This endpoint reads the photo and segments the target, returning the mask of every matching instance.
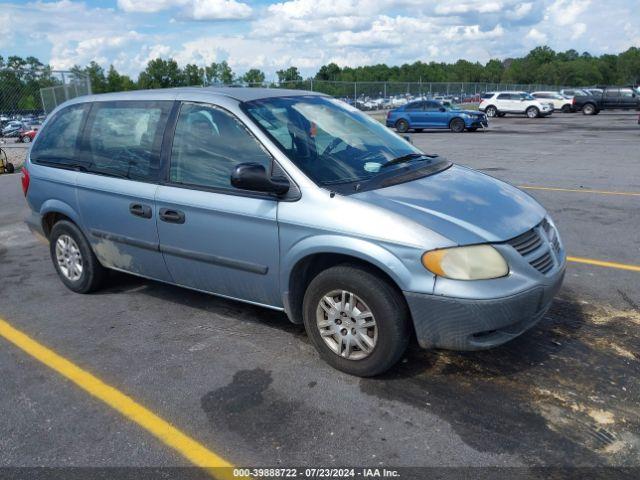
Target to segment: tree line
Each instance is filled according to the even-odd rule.
[[[501,60],[493,59],[483,64],[461,59],[454,63],[418,61],[397,66],[382,64],[354,67],[341,67],[334,63],[324,65],[312,76],[305,79],[296,66],[276,71],[277,82],[271,82],[273,86],[284,85],[301,88],[310,80],[315,80],[319,89],[323,90],[322,82],[467,82],[521,84],[543,84],[573,86],[582,86],[603,84],[636,85],[640,82],[640,48],[632,47],[622,53],[594,56],[586,52],[580,53],[573,49],[558,53],[546,45],[535,48],[523,57]],[[224,84],[237,84],[252,85],[265,84],[266,74],[259,69],[253,68],[238,76],[226,61],[200,66],[190,63],[181,68],[174,59],[157,58],[150,61],[136,79],[118,72],[112,64],[107,70],[94,61],[85,66],[76,65],[72,69],[72,74],[89,76],[93,93],[169,87]],[[59,84],[60,80],[51,74],[51,68],[34,57],[9,56],[6,60],[0,55],[0,104],[19,86],[28,92],[19,99],[21,108],[29,108],[39,102],[38,93],[40,88]],[[328,83],[323,89],[331,89]]]

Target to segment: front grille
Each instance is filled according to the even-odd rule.
[[[548,272],[553,268],[554,264],[553,258],[550,252],[548,251],[529,263],[539,271],[544,274]]]
[[[538,249],[542,244],[542,240],[540,236],[535,229],[533,229],[513,239],[508,242],[522,255],[525,256],[534,251]]]
[[[546,274],[552,270],[556,262],[553,252],[560,254],[561,249],[558,236],[554,228],[545,218],[539,225],[507,242],[519,253],[537,270],[543,274]]]

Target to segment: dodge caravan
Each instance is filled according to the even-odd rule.
[[[362,377],[380,374],[400,359],[412,335],[423,348],[474,350],[501,345],[532,327],[543,317],[560,285],[565,271],[565,251],[554,222],[533,198],[510,185],[421,150],[351,106],[318,93],[278,89],[184,88],[78,97],[54,110],[35,139],[21,179],[30,210],[29,228],[49,241],[52,262],[63,284],[77,293],[96,291],[109,269],[120,271],[285,312],[291,322],[302,323],[322,358],[337,369]]]

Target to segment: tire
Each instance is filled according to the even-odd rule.
[[[15,172],[15,168],[13,164],[9,162],[8,161],[5,165],[5,169],[6,173],[11,174]]]
[[[582,113],[585,115],[592,115],[596,114],[596,109],[595,105],[591,103],[586,103],[582,108]]]
[[[402,119],[401,119],[396,122],[395,127],[398,133],[407,133],[409,129],[409,124],[406,120]]]
[[[375,376],[386,371],[396,363],[405,351],[410,338],[409,313],[404,299],[398,290],[372,270],[356,265],[344,264],[327,269],[316,276],[310,283],[305,293],[303,304],[303,318],[306,332],[323,360],[336,369],[352,375],[363,377]],[[373,321],[375,326],[366,329],[366,334],[373,346],[369,352],[365,352],[355,343],[350,355],[355,358],[347,358],[346,342],[354,338],[362,345],[366,344],[362,339],[364,326],[355,336],[351,317],[347,313],[354,294],[356,310],[360,312],[369,311],[372,316],[363,321]],[[342,305],[347,305],[347,310],[332,316],[326,308],[330,304],[325,301],[330,297],[334,300],[333,307],[342,311]],[[326,328],[329,335],[321,335],[321,328]],[[349,292],[352,296],[346,295],[342,298],[342,292]],[[318,322],[328,323],[325,327],[321,327]],[[336,337],[341,339],[339,346]],[[342,354],[335,352],[339,348]]]
[[[572,112],[572,108],[571,105],[567,104],[562,106],[561,111],[564,113],[570,113]]]
[[[540,112],[538,108],[531,106],[533,107],[528,107],[525,112],[526,116],[529,118],[537,118],[540,116]]]
[[[499,115],[498,111],[496,107],[492,105],[490,105],[485,109],[485,113],[487,116],[488,117],[492,118],[497,116]]]
[[[24,143],[29,143],[31,142],[31,138],[29,136],[25,135],[26,136],[23,136],[21,140],[23,144]]]
[[[76,225],[66,220],[61,220],[53,226],[50,236],[50,254],[55,268],[60,278],[67,288],[77,293],[89,293],[98,289],[104,279],[106,270],[98,261],[84,235]],[[81,271],[79,275],[70,275],[69,271],[77,273],[77,268],[62,266],[65,258],[74,259],[79,255],[80,259]],[[58,248],[58,242],[62,242],[60,252]],[[63,269],[67,268],[67,274]],[[68,242],[69,238],[73,243]],[[66,244],[66,249],[62,246]]]
[[[455,119],[452,119],[449,125],[450,130],[455,133],[460,133],[464,132],[465,128],[465,123],[462,119],[458,118],[453,118]]]

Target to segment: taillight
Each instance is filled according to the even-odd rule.
[[[26,197],[30,182],[30,176],[28,171],[24,165],[21,171],[21,181],[23,193]]]
[[[576,100],[574,96],[572,99],[572,104],[575,105],[576,104]]]

